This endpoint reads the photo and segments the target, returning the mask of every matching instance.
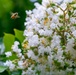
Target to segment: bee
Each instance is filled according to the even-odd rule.
[[[11,13],[11,18],[14,19],[20,18],[20,17],[16,11],[15,13]]]

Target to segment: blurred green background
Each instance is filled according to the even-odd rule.
[[[25,17],[26,17],[25,11],[28,10],[32,10],[34,7],[34,2],[32,2],[29,0],[0,0],[0,37],[3,37],[4,35],[4,31],[6,33],[10,33],[14,34],[14,30],[13,32],[14,28],[21,30],[24,30],[25,26],[24,28]],[[10,18],[11,16],[11,12],[18,12],[20,17],[20,18],[14,20]],[[41,3],[41,0],[37,0],[37,2]],[[36,0],[34,0],[34,1],[35,1]]]

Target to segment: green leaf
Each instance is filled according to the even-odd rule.
[[[58,16],[62,19],[65,17],[62,15]]]
[[[7,69],[9,67],[4,66],[0,66],[0,73],[1,73]]]
[[[76,51],[76,45],[72,47],[75,49]]]
[[[69,9],[68,15],[71,16],[72,14],[72,13]]]
[[[6,58],[9,60],[10,58],[11,61],[17,59],[18,59],[17,54],[13,53],[12,52],[12,56]]]
[[[22,75],[22,70],[17,70],[19,71],[15,71],[11,72],[11,75]]]
[[[54,6],[56,5],[53,3],[51,3],[52,8]]]
[[[10,75],[8,71],[6,69],[4,72],[0,73],[0,75]]]
[[[76,24],[73,24],[73,26],[76,26]]]
[[[15,29],[14,28],[15,36],[21,43],[22,43],[25,37],[23,35],[23,31],[22,31]]]
[[[59,67],[60,67],[61,63],[59,62],[57,61],[59,60],[54,60],[55,65]]]
[[[13,45],[15,40],[15,36],[14,35],[5,33],[4,36],[3,40],[5,48],[6,51],[10,51],[11,49],[12,44]]]
[[[76,74],[72,71],[73,72],[67,72],[67,75],[74,75]]]

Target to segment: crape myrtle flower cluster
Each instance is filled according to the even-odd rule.
[[[16,70],[19,69],[23,69],[25,67],[21,64],[23,64],[23,61],[24,57],[21,52],[21,49],[18,48],[19,43],[20,42],[16,41],[15,41],[13,46],[12,44],[12,51],[8,52],[5,52],[6,57],[10,58],[8,57],[12,58],[10,57],[14,54],[16,54],[17,58],[15,60],[11,61],[12,60],[7,60],[5,64],[4,62],[4,65],[9,67],[10,71]]]
[[[12,55],[12,53],[13,52],[15,52],[17,56],[18,60],[14,62],[14,59],[13,61],[9,60],[6,61],[5,65],[8,66],[11,71],[15,70],[19,68],[22,70],[22,75],[66,75],[71,74],[76,75],[76,1],[72,0],[65,0],[59,4],[60,1],[58,0],[42,0],[42,4],[36,3],[35,4],[35,9],[27,11],[26,12],[27,16],[26,18],[24,34],[23,34],[25,37],[24,41],[22,43],[22,48],[19,48],[19,42],[17,41],[16,40],[13,46],[12,45],[12,52],[11,52],[8,53],[8,52],[5,53],[7,57],[13,56]]]

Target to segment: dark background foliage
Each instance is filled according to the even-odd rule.
[[[24,30],[24,24],[26,15],[25,12],[27,10],[32,10],[34,7],[34,2],[32,2],[29,0],[0,0],[0,37],[3,37],[5,31],[5,33],[10,33],[14,34],[13,28],[14,29]],[[11,12],[18,12],[20,17],[20,18],[13,20],[10,18],[11,14]],[[36,1],[40,3],[42,1],[40,0]]]

